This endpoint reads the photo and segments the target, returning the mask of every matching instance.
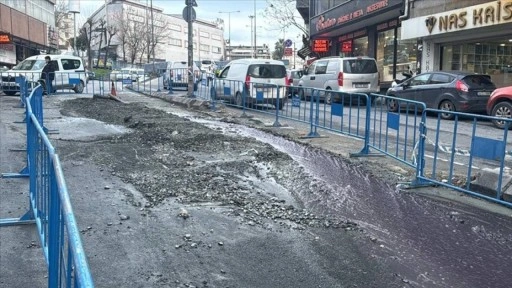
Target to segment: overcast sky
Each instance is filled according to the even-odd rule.
[[[300,32],[297,28],[289,28],[290,31],[283,32],[269,19],[265,17],[263,12],[269,5],[266,0],[196,0],[198,7],[194,7],[198,19],[210,21],[214,21],[218,18],[224,19],[225,27],[224,38],[229,39],[228,27],[230,26],[231,33],[232,45],[251,45],[251,20],[249,16],[254,14],[256,6],[257,45],[266,44],[272,49],[279,38],[285,38],[300,42],[299,36]],[[185,0],[153,0],[152,5],[163,9],[165,14],[181,14],[185,5]],[[103,0],[69,0],[72,1],[80,1],[81,19],[87,18],[93,12],[106,2]],[[230,13],[231,22],[228,26],[228,13],[218,13],[221,12],[241,11],[239,12]],[[150,4],[152,0],[138,0],[141,2]]]

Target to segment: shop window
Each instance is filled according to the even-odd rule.
[[[368,56],[368,38],[367,36],[365,37],[354,39],[353,44],[353,56]]]
[[[393,74],[394,52],[395,48],[394,33],[394,29],[384,31],[378,33],[376,57],[378,68],[380,72],[380,82],[390,82],[394,80]]]

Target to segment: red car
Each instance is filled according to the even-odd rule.
[[[512,86],[507,86],[509,87],[504,87],[495,89],[488,100],[486,108],[487,114],[496,117],[512,118]],[[494,120],[493,123],[497,128],[503,129],[505,125],[505,121]],[[512,124],[510,124],[508,129],[512,129]]]

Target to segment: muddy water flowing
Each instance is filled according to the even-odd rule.
[[[303,202],[306,207],[318,214],[330,215],[349,219],[358,223],[376,244],[369,247],[368,253],[390,260],[390,265],[397,265],[411,270],[403,276],[412,287],[508,287],[512,280],[512,274],[505,272],[512,261],[512,231],[510,223],[510,217],[500,216],[460,204],[448,202],[436,201],[413,194],[403,193],[379,180],[369,176],[363,169],[349,164],[344,160],[317,149],[307,147],[248,127],[203,119],[190,118],[191,120],[228,134],[250,137],[271,145],[278,150],[291,156],[314,179],[310,185],[299,185],[291,193]]]

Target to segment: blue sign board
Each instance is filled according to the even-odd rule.
[[[132,84],[132,80],[130,79],[123,79],[122,82],[124,84],[129,85],[127,84]]]
[[[287,48],[292,46],[293,44],[292,40],[288,39],[284,42],[284,46],[287,47]]]

